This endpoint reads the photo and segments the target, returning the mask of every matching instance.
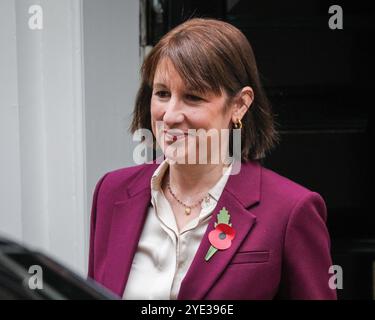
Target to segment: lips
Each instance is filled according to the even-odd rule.
[[[187,135],[188,137],[188,133],[184,132],[181,130],[165,130],[162,132],[164,132],[166,139],[166,140],[171,141],[177,141],[177,140],[185,138]]]

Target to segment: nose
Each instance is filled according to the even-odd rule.
[[[177,125],[183,122],[184,119],[183,106],[182,102],[175,98],[171,98],[165,107],[165,111],[163,117],[163,121],[168,128],[173,128]]]

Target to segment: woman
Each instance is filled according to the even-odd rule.
[[[336,299],[336,291],[329,288],[330,242],[326,226],[326,206],[321,196],[263,167],[259,162],[277,141],[271,109],[262,90],[253,52],[247,39],[238,29],[227,23],[211,19],[191,19],[175,28],[163,37],[146,58],[142,68],[142,82],[137,97],[131,129],[132,133],[141,128],[151,130],[165,157],[149,164],[144,164],[107,173],[97,184],[92,207],[89,276],[125,299]],[[203,135],[210,131],[231,133],[220,136],[218,145],[214,135]]]

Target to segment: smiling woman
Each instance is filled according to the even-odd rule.
[[[278,136],[274,126],[274,119],[269,102],[264,92],[260,82],[253,51],[246,37],[236,28],[229,24],[214,20],[193,19],[177,27],[160,40],[146,59],[142,68],[142,82],[138,93],[131,130],[133,134],[139,128],[151,129],[150,114],[146,111],[152,109],[153,95],[165,101],[178,97],[190,106],[200,106],[205,103],[210,107],[207,112],[214,110],[218,114],[197,114],[196,117],[211,116],[206,121],[223,117],[224,124],[215,123],[221,127],[230,128],[240,120],[243,126],[242,133],[241,160],[262,159],[278,140]],[[236,109],[229,112],[233,105]],[[232,156],[232,144],[229,151]],[[199,108],[201,112],[207,108]],[[174,104],[179,100],[173,99]],[[251,112],[246,111],[251,107]]]
[[[236,28],[228,23],[211,19],[191,19],[167,33],[151,51],[142,65],[142,80],[136,100],[131,130],[152,129],[155,141],[164,153],[165,159],[161,164],[154,162],[121,169],[106,174],[97,184],[92,206],[89,276],[125,299],[336,299],[336,290],[329,287],[329,268],[331,264],[329,235],[325,224],[327,215],[325,203],[320,195],[262,166],[260,162],[277,140],[271,108],[261,86],[253,51],[246,37]],[[215,146],[206,150],[210,159],[223,148],[232,151],[233,135],[239,131],[241,139],[239,157],[229,157],[231,161],[192,163],[184,161],[189,156],[202,153],[200,133],[192,134],[192,130],[198,132],[230,130],[230,140],[220,140],[219,148],[213,144],[213,138],[208,136],[207,143]],[[173,145],[180,151],[179,157],[169,148]]]

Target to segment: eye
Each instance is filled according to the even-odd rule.
[[[156,93],[154,94],[160,98],[165,98],[169,97],[169,93],[170,92],[166,91],[161,90],[161,91],[154,92]]]
[[[189,94],[187,94],[186,97],[187,99],[195,102],[203,100],[201,97],[195,95]]]

